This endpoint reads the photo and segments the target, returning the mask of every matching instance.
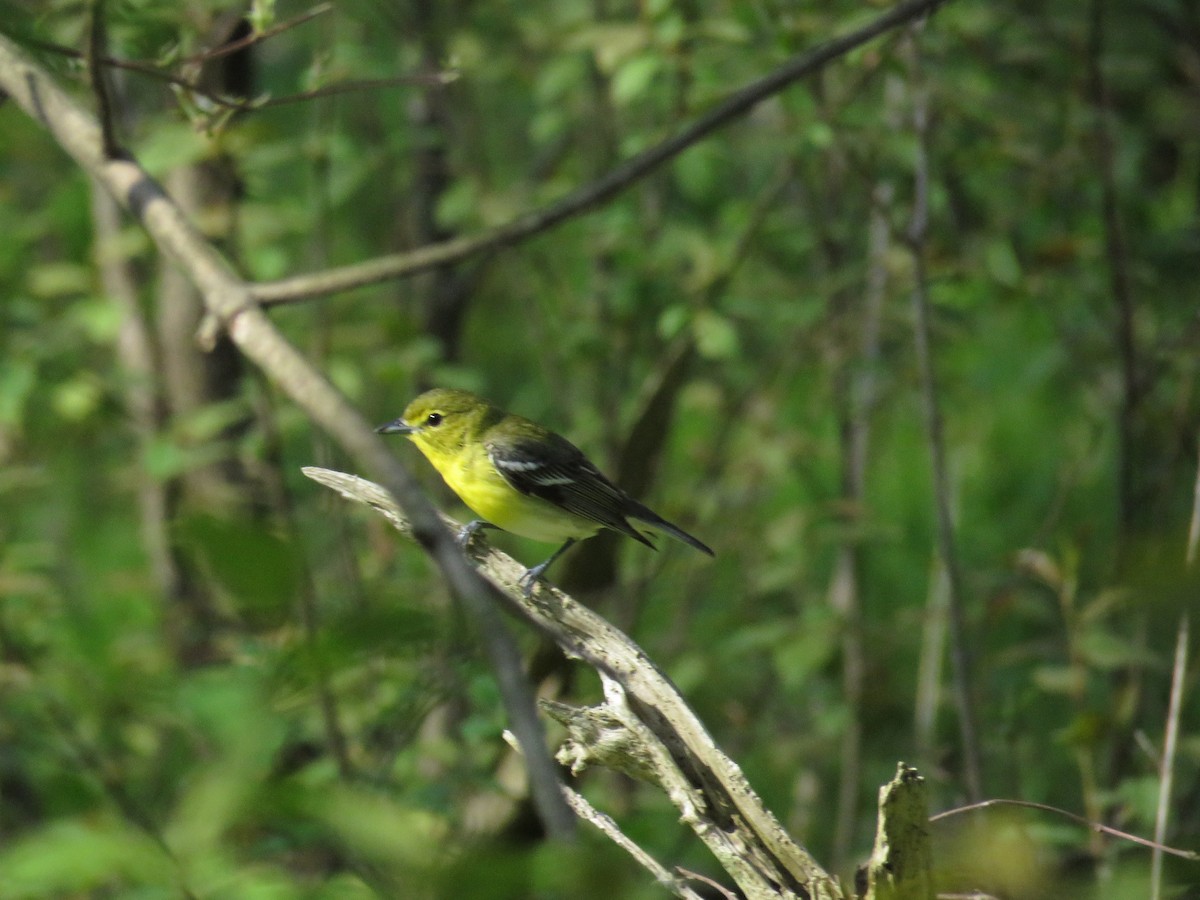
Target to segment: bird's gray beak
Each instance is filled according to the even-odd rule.
[[[418,429],[404,422],[402,418],[398,419],[380,426],[375,429],[376,433],[385,434],[393,434],[397,433],[407,435],[415,433]]]

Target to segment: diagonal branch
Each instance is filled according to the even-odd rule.
[[[606,175],[541,210],[529,212],[508,223],[476,235],[458,238],[365,262],[261,284],[252,288],[253,296],[267,306],[288,303],[413,274],[524,240],[589,210],[612,197],[719,128],[750,111],[757,104],[877,36],[933,11],[947,0],[905,0],[862,27],[792,59],[764,77],[740,89],[677,134],[622,163]]]
[[[685,879],[676,877],[639,845],[621,831],[619,827],[611,817],[595,808],[577,791],[564,785],[563,792],[565,799],[581,820],[589,822],[629,855],[652,875],[659,884],[683,900],[705,900],[702,896],[686,884]],[[503,735],[510,744],[515,743],[508,731]],[[514,747],[518,752],[520,747]]]
[[[453,596],[463,603],[475,621],[499,684],[508,716],[525,752],[533,798],[549,834],[567,838],[574,831],[574,816],[562,798],[555,765],[550,759],[530,688],[522,672],[519,649],[495,607],[497,591],[468,567],[455,541],[406,469],[396,460],[359,412],[275,327],[251,297],[248,286],[232,270],[225,258],[199,233],[157,183],[133,159],[106,157],[99,124],[60,89],[55,82],[11,41],[0,34],[0,89],[42,126],[63,149],[138,220],[162,254],[176,264],[201,293],[208,313],[223,325],[241,352],[258,366],[350,455],[367,469],[375,473],[412,520],[416,539],[436,562]]]

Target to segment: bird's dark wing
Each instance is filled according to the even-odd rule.
[[[582,452],[567,440],[549,431],[524,438],[508,438],[501,441],[487,441],[485,445],[491,462],[512,487],[523,494],[536,497],[571,513],[627,535],[649,546],[654,546],[645,536],[631,526],[624,516],[633,503],[626,494],[610,482]]]

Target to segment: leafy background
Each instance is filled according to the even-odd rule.
[[[556,576],[633,635],[667,671],[793,835],[845,877],[870,849],[875,791],[902,758],[922,767],[938,811],[968,799],[947,654],[945,596],[913,317],[914,101],[926,96],[930,113],[928,270],[933,350],[982,755],[983,795],[1049,803],[1145,836],[1153,832],[1176,627],[1196,592],[1184,563],[1196,470],[1200,20],[1186,2],[946,5],[913,41],[906,31],[880,39],[757,107],[600,208],[527,241],[445,269],[277,309],[273,317],[371,417],[386,421],[426,384],[463,385],[564,432],[665,514],[719,550],[711,563],[674,544],[657,554],[599,539],[581,547]],[[309,422],[228,354],[204,361],[191,347],[185,297],[133,225],[97,229],[91,185],[12,103],[0,109],[0,745],[0,877],[4,896],[661,896],[633,864],[591,834],[571,849],[540,844],[502,730],[498,694],[470,629],[418,552],[300,476],[300,465],[343,463]],[[453,70],[452,83],[377,86],[229,115],[134,71],[114,71],[126,144],[176,195],[190,187],[193,215],[248,275],[265,280],[353,262],[501,224],[558,198],[675,131],[736,88],[877,12],[854,3],[408,2],[351,1],[254,46],[249,70],[219,73],[251,96],[285,97],[333,83]],[[1146,896],[1149,852],[1030,810],[957,816],[934,824],[941,887],[1011,897]],[[183,61],[229,26],[220,3],[131,0],[107,4],[111,54],[196,75]],[[592,772],[581,788],[659,858],[716,876],[719,871],[653,788]],[[4,28],[88,97],[78,62],[32,42],[82,47],[86,18],[77,3],[0,3]],[[1195,849],[1200,838],[1197,664],[1187,669],[1168,843]],[[586,702],[599,686],[523,636],[545,690]],[[1200,892],[1197,864],[1168,859],[1166,897]],[[141,321],[155,355],[139,372],[121,343]],[[101,272],[115,258],[133,278],[132,302],[118,303]],[[459,509],[410,446],[396,446],[444,507]],[[502,535],[496,542],[529,563],[547,548]],[[190,400],[169,384],[172,364],[199,379]],[[267,25],[307,8],[255,6]],[[860,490],[848,462],[864,438]]]

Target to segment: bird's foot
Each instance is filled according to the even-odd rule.
[[[551,564],[576,543],[576,539],[572,538],[568,540],[545,561],[527,570],[520,580],[519,585],[526,600],[530,599],[537,583]]]
[[[464,550],[468,549],[476,534],[485,528],[490,527],[490,524],[481,519],[477,519],[470,522],[459,530],[456,540],[460,548]]]
[[[534,590],[537,584],[541,579],[547,567],[547,563],[543,563],[527,569],[521,578],[518,583],[522,593],[523,597],[527,600],[531,599]]]

